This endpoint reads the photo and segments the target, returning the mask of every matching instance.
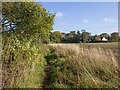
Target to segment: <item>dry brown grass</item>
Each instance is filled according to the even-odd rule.
[[[118,81],[119,77],[118,76],[118,62],[112,50],[110,49],[105,49],[101,47],[84,47],[83,45],[69,44],[53,44],[55,45],[51,45],[56,48],[57,56],[60,58],[64,58],[67,63],[66,64],[70,65],[68,66],[71,70],[73,74],[74,73],[72,77],[74,77],[74,80],[71,78],[68,79],[71,81],[73,80],[74,84],[78,85],[80,87],[98,87],[96,88],[105,87],[113,87],[117,88],[119,84]],[[62,83],[65,84],[67,83]]]

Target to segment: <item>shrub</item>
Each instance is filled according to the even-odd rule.
[[[11,37],[7,37],[3,39],[2,59],[2,66],[3,74],[2,72],[3,78],[3,87],[8,88],[27,88],[31,87],[34,88],[41,87],[45,76],[44,68],[46,64],[45,58],[46,53],[48,50],[47,46],[44,45],[38,42],[33,39],[29,39],[25,38],[20,40],[19,38],[13,35],[9,36]]]

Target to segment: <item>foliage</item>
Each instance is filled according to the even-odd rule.
[[[46,13],[46,9],[42,8],[42,6],[38,4],[31,2],[3,2],[2,5],[3,6],[2,11],[2,34],[3,38],[2,55],[2,66],[3,74],[2,72],[3,78],[3,87],[8,88],[31,88],[29,87],[35,88],[42,87],[43,79],[44,81],[45,73],[44,68],[46,64],[46,61],[44,57],[46,56],[46,54],[49,50],[45,44],[42,43],[48,41],[49,36],[52,29],[53,22],[54,18],[54,15],[47,12]]]
[[[42,8],[43,7],[39,4],[35,4],[34,2],[28,2],[30,3],[26,2],[3,2],[2,5],[2,18],[3,16],[2,20],[3,32],[6,31],[10,32],[8,33],[14,32],[21,35],[21,36],[25,36],[25,37],[29,38],[34,35],[35,36],[43,39],[40,40],[44,41],[47,37],[47,40],[50,34],[51,29],[52,30],[53,21],[54,19],[54,15],[47,12],[46,13],[46,9]]]
[[[89,40],[90,33],[88,32],[83,32],[82,35],[82,41],[84,42],[88,42]]]
[[[81,42],[86,43],[93,42],[91,43],[100,42],[112,42],[110,41],[114,42],[117,42],[120,37],[119,38],[119,33],[117,32],[110,33],[112,34],[110,35],[107,33],[103,33],[99,35],[95,34],[97,35],[92,35],[88,32],[84,31],[86,30],[80,30],[83,32],[77,31],[78,32],[74,31],[70,31],[69,33],[62,33],[58,31],[52,32],[50,36],[50,41],[54,43],[54,42],[57,43],[77,43]],[[102,41],[102,39],[103,37],[107,39],[107,41]]]
[[[111,38],[113,42],[117,41],[118,42],[119,37],[119,33],[118,32],[114,32],[112,33],[111,34]]]
[[[63,34],[58,31],[54,31],[56,32],[52,32],[50,36],[50,40],[54,42],[58,43],[62,41],[64,37],[64,34]]]
[[[49,39],[53,42],[57,43],[64,42],[73,42],[71,43],[83,41],[84,42],[88,42],[91,40],[97,40],[103,36],[107,38],[109,34],[105,33],[104,33],[95,37],[96,38],[91,39],[90,33],[85,31],[86,30],[82,30],[82,33],[74,31],[70,31],[70,33],[62,33],[58,31],[52,32],[51,32],[54,19],[54,14],[48,13],[41,5],[31,2],[4,2],[2,6],[3,6],[2,11],[2,33],[3,37],[2,56],[2,66],[3,74],[2,72],[3,77],[2,79],[3,83],[3,87],[8,88],[31,88],[29,87],[35,88],[42,87],[43,81],[45,76],[45,72],[44,70],[46,63],[47,65],[46,59],[51,66],[50,72],[51,80],[51,86],[53,87],[70,88],[68,87],[75,88],[84,87],[88,88],[92,87],[113,88],[118,88],[119,83],[118,83],[117,79],[119,79],[117,75],[118,73],[118,66],[116,62],[117,60],[113,53],[113,51],[99,48],[100,47],[93,48],[90,46],[86,47],[79,45],[81,46],[56,46],[55,48],[51,47],[50,46],[51,51],[49,51],[49,49],[46,44],[42,44],[45,43],[49,43]],[[111,40],[113,41],[117,41],[118,39],[118,33],[112,33],[111,36]]]
[[[27,40],[25,37],[24,40],[19,40],[16,36],[12,35],[10,36],[12,37],[8,37],[4,38],[3,45],[2,57],[3,67],[2,65],[3,71],[3,86],[7,88],[20,87],[20,88],[29,87],[41,87],[43,81],[45,76],[44,67],[46,64],[46,60],[45,62],[44,56],[45,56],[47,51],[48,51],[47,47],[44,46],[46,45],[43,45],[36,41],[31,39]]]

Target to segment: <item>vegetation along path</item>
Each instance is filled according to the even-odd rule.
[[[44,78],[43,87],[44,88],[50,88],[50,65],[47,59],[47,65],[46,65],[44,70],[45,70],[46,77]]]

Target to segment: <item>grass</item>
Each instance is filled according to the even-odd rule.
[[[47,64],[45,58],[47,52],[49,52],[49,48],[45,45],[41,44],[38,42],[31,39],[24,38],[23,40],[20,40],[14,36],[11,35],[11,37],[6,37],[3,42],[2,61],[3,62],[2,67],[3,72],[2,75],[3,75],[2,82],[3,80],[2,84],[4,88],[38,88],[42,87],[42,84],[44,80],[45,74],[45,73],[44,69],[46,64]]]
[[[28,39],[20,40],[14,36],[9,37],[11,38],[5,38],[3,44],[2,59],[3,65],[2,63],[3,74],[2,72],[3,78],[3,87],[6,88],[40,88],[43,86],[44,78],[46,77],[44,69],[47,62],[50,64],[50,87],[53,88],[118,88],[119,84],[118,80],[120,80],[118,76],[119,69],[118,68],[118,47],[117,43],[91,43],[71,44],[49,44],[50,48],[49,48],[45,45],[41,44],[37,42],[33,42],[32,40],[26,40]]]
[[[49,61],[51,64],[51,86],[54,87],[61,87],[59,86],[66,88],[66,87],[73,88],[95,88],[118,88],[119,84],[118,80],[120,79],[118,76],[119,69],[118,68],[118,60],[117,56],[118,52],[117,53],[118,47],[117,43],[107,43],[103,44],[103,43],[98,44],[94,43],[96,44],[58,44],[51,45],[55,48],[54,54],[53,55],[57,58],[53,58]]]

